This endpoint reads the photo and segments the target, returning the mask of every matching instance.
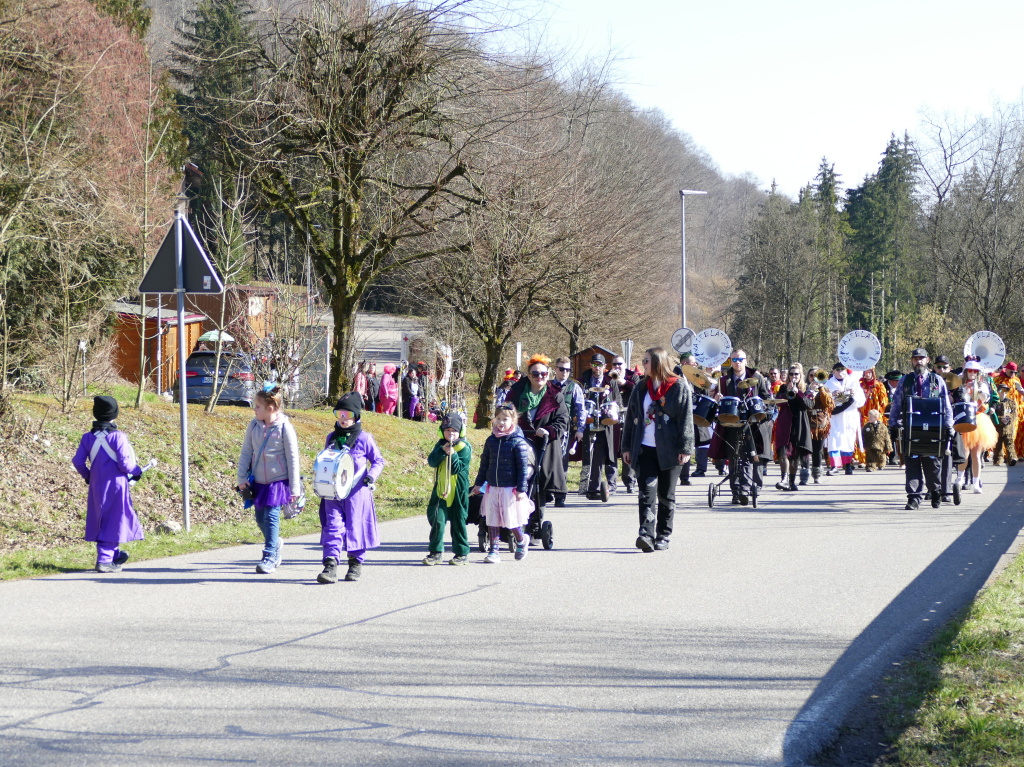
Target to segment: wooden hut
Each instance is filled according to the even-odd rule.
[[[166,309],[157,310],[154,306],[147,306],[145,310],[146,375],[154,385],[158,385],[165,391],[171,388],[177,378],[178,354],[177,312]],[[142,304],[116,301],[111,308],[116,315],[115,343],[111,361],[124,379],[137,384],[139,379],[140,342],[140,324],[143,313]],[[184,314],[187,352],[192,351],[203,332],[203,321],[207,318],[201,313],[192,312]]]

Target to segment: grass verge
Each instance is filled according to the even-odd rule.
[[[944,627],[931,641],[897,665],[883,680],[876,697],[870,704],[878,713],[861,712],[856,725],[871,742],[862,744],[865,755],[840,754],[844,746],[855,753],[857,733],[840,734],[840,743],[827,750],[812,763],[834,765],[872,765],[876,767],[1019,767],[1024,764],[1024,557],[1018,556],[959,616]]]
[[[27,430],[15,440],[7,433],[0,435],[0,496],[11,501],[0,513],[0,580],[38,576],[91,568],[95,561],[95,545],[82,541],[86,501],[85,485],[70,464],[81,437],[91,426],[91,394],[110,394],[122,404],[118,424],[127,434],[142,464],[154,456],[160,462],[133,489],[133,502],[147,537],[126,547],[135,561],[262,541],[250,510],[244,510],[234,490],[236,463],[244,430],[252,417],[250,409],[220,406],[210,415],[200,406],[188,406],[191,531],[165,535],[157,530],[163,520],[181,521],[180,408],[149,394],[140,409],[125,406],[135,400],[133,387],[106,386],[81,399],[71,414],[61,414],[51,398],[29,395],[15,396],[14,409]],[[425,513],[433,475],[425,461],[438,436],[437,425],[366,413],[363,427],[374,436],[387,462],[376,491],[377,514],[381,521]],[[328,410],[287,411],[296,429],[303,458],[302,474],[311,475],[313,458],[334,426],[333,414]],[[319,526],[315,497],[307,486],[308,507],[297,519],[282,521],[282,536],[289,537],[318,532]],[[488,433],[470,429],[468,437],[478,455]]]

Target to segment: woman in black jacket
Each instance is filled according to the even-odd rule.
[[[635,386],[628,403],[622,435],[623,460],[634,468],[637,477],[640,527],[635,546],[645,553],[668,548],[673,526],[676,487],[683,464],[688,462],[694,449],[691,388],[687,380],[672,375],[672,366],[667,351],[661,347],[652,347],[644,352],[643,361],[645,375]]]
[[[528,442],[532,445],[537,460],[536,497],[536,508],[530,519],[528,530],[533,539],[539,539],[545,503],[548,495],[566,494],[566,484],[562,453],[562,439],[569,429],[569,414],[561,390],[551,383],[549,358],[543,355],[533,355],[527,365],[528,375],[516,382],[507,394],[506,403],[512,404],[519,414],[519,425]]]

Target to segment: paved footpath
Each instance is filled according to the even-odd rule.
[[[644,555],[636,550],[636,498],[621,494],[609,505],[578,500],[548,514],[555,527],[555,550],[532,550],[525,561],[485,565],[476,551],[467,567],[423,567],[427,523],[421,518],[388,523],[359,584],[315,585],[321,557],[314,537],[288,540],[283,567],[271,577],[255,575],[256,545],[131,564],[118,576],[85,572],[0,584],[0,764],[5,765],[546,765],[801,765],[884,668],[970,599],[1001,561],[1024,522],[1022,468],[985,470],[986,492],[965,496],[963,505],[904,512],[901,471],[860,472],[794,493],[766,492],[758,509],[707,504],[707,479],[681,489],[671,550]]]

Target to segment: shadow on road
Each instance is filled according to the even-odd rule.
[[[921,644],[971,602],[1015,540],[1024,523],[1024,492],[1015,474],[1011,474],[1003,490],[969,527],[890,603],[852,643],[824,677],[789,727],[783,743],[784,765],[800,764],[829,743],[848,714],[891,664]],[[929,514],[933,509],[923,507],[914,514]]]

